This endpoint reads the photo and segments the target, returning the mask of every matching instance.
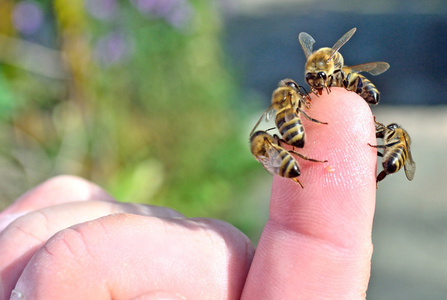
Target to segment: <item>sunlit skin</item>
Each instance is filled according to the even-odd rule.
[[[244,234],[224,221],[209,219],[189,219],[168,208],[119,203],[96,185],[75,177],[57,177],[28,192],[0,214],[0,288],[0,299],[7,299],[12,291],[29,299],[152,299],[161,297],[179,299],[365,299],[369,279],[372,250],[371,234],[376,192],[375,178],[377,150],[367,145],[376,143],[373,117],[367,103],[356,94],[334,87],[331,94],[312,98],[311,116],[329,122],[325,126],[303,119],[308,135],[306,156],[328,159],[328,164],[300,161],[304,190],[292,180],[278,176],[273,177],[269,217],[255,252],[253,246]]]

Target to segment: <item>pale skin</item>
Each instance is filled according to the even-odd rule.
[[[311,117],[329,123],[320,125],[302,118],[307,134],[306,147],[296,150],[311,158],[329,161],[325,163],[310,162],[297,158],[302,172],[299,178],[305,189],[292,180],[274,176],[273,181],[269,217],[256,250],[244,234],[224,221],[200,218],[189,219],[168,208],[119,203],[95,184],[73,176],[60,176],[46,181],[18,199],[0,214],[0,300],[8,299],[13,289],[13,299],[123,299],[365,299],[369,279],[372,250],[371,234],[376,192],[375,180],[377,152],[367,144],[376,144],[374,122],[369,106],[357,94],[333,87],[332,94],[313,98],[311,110],[306,111]]]

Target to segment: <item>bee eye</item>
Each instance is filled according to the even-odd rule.
[[[306,81],[308,81],[314,79],[314,77],[312,73],[307,73],[306,76]]]
[[[325,73],[326,72],[319,72],[318,75],[318,77],[323,78],[321,79],[326,80],[327,78],[327,77]]]
[[[294,89],[298,89],[298,87],[295,83],[295,82],[290,81],[286,83],[286,85]]]
[[[391,130],[394,130],[399,127],[398,126],[396,123],[391,123],[393,124],[390,124],[386,127]]]

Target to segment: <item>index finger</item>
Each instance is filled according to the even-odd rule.
[[[369,278],[372,249],[371,234],[375,203],[376,187],[375,176],[377,153],[368,143],[375,144],[375,130],[372,113],[367,103],[358,95],[340,88],[332,88],[332,92],[313,99],[312,108],[307,111],[310,117],[329,124],[327,125],[315,123],[302,118],[303,124],[306,130],[306,143],[303,149],[294,149],[308,157],[319,160],[328,160],[328,163],[316,163],[297,158],[301,169],[300,181],[304,184],[304,189],[290,179],[275,176],[273,180],[269,219],[262,234],[247,280],[243,295],[243,299],[306,299],[311,298],[356,299],[365,297]]]

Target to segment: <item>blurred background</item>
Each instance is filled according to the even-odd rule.
[[[75,174],[96,182],[121,201],[169,206],[189,216],[221,218],[240,228],[256,244],[268,216],[271,177],[251,156],[248,146],[248,132],[270,102],[270,97],[279,80],[289,77],[304,85],[304,56],[297,40],[299,32],[306,31],[316,39],[315,48],[331,46],[353,26],[358,31],[342,49],[347,65],[386,60],[392,67],[384,74],[371,79],[381,91],[381,104],[371,110],[385,124],[397,122],[407,129],[413,139],[412,150],[417,166],[414,182],[408,182],[402,172],[388,177],[379,187],[373,232],[374,254],[368,299],[444,299],[447,292],[447,193],[445,169],[447,165],[447,114],[444,88],[447,84],[447,4],[444,0],[416,1],[370,1],[214,0],[70,0],[13,1],[0,0],[0,208],[4,208],[26,190],[54,175]]]

